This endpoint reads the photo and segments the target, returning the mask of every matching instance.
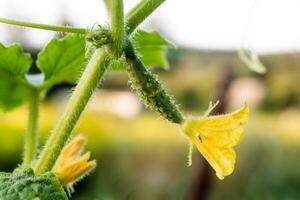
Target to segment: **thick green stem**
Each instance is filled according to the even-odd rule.
[[[106,70],[109,65],[109,56],[104,49],[97,49],[94,53],[88,64],[75,89],[68,103],[64,112],[55,127],[43,150],[40,155],[40,157],[35,167],[35,174],[41,174],[52,169],[62,149],[69,138],[76,124],[79,119],[81,114],[88,102],[93,92],[96,88],[101,80]]]
[[[110,4],[109,9],[111,21],[111,33],[112,39],[113,41],[111,45],[111,49],[115,57],[117,58],[121,56],[123,52],[123,48],[125,35],[124,16],[123,7],[123,0],[112,0]]]
[[[36,153],[38,137],[38,127],[39,111],[40,95],[38,90],[34,88],[32,88],[31,98],[30,99],[29,106],[29,110],[28,129],[25,138],[25,146],[24,155],[23,166],[27,168],[31,166],[32,162],[36,157]]]
[[[62,149],[67,141],[88,101],[100,81],[110,62],[110,57],[107,52],[102,49],[97,49],[94,53],[76,87],[67,105],[66,109],[62,115],[61,118],[56,125],[43,150],[34,168],[36,174],[41,174],[52,169]],[[123,4],[123,0],[113,0],[110,5],[110,11],[112,22],[112,35],[113,41],[111,47],[115,57],[119,57],[123,53],[123,49],[125,34],[124,27]],[[134,11],[129,14],[128,21],[131,25],[127,33],[131,33],[135,28],[139,24],[161,4],[165,0],[146,0],[141,2],[138,6],[134,8]],[[24,22],[18,22],[14,23],[10,22],[10,24],[18,25],[36,28],[42,28],[41,24],[36,24]],[[63,31],[54,26],[45,25],[45,29],[57,31]],[[78,29],[79,33],[83,33],[82,29]],[[10,21],[4,20],[7,24]],[[178,120],[181,120],[180,115]]]
[[[184,119],[183,115],[175,102],[165,89],[163,85],[159,80],[157,76],[151,73],[151,72],[142,62],[139,58],[136,53],[133,45],[129,39],[126,42],[125,52],[126,60],[127,60],[129,77],[132,86],[137,92],[140,97],[144,102],[148,106],[153,110],[157,111],[162,116],[166,119],[174,123],[179,123],[177,124],[183,123]]]
[[[12,19],[0,18],[0,23],[3,23],[13,25],[26,27],[40,29],[59,32],[65,32],[74,33],[85,34],[86,32],[86,30],[87,29],[62,26],[49,25],[45,24],[35,23],[23,21],[13,20]]]
[[[136,27],[140,24],[157,8],[164,2],[167,0],[142,0],[126,15],[127,23],[127,33],[130,33],[134,31]]]

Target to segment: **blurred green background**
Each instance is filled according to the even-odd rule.
[[[221,181],[214,176],[213,171],[199,153],[195,151],[193,158],[194,163],[191,167],[187,167],[188,142],[177,125],[171,124],[144,107],[130,88],[126,73],[120,72],[110,72],[105,81],[103,87],[96,92],[84,113],[76,129],[73,134],[84,133],[88,138],[88,144],[86,148],[92,152],[92,157],[98,160],[98,168],[74,187],[80,189],[72,195],[74,199],[83,200],[87,199],[104,200],[124,199],[141,200],[165,200],[195,199],[252,200],[256,199],[275,200],[292,200],[300,199],[300,163],[299,159],[300,149],[300,76],[300,56],[296,54],[276,54],[263,56],[262,61],[268,68],[268,73],[262,76],[251,72],[239,60],[235,52],[207,51],[188,49],[177,49],[169,51],[169,57],[172,67],[170,71],[155,69],[154,72],[159,75],[186,113],[200,115],[207,107],[209,101],[219,99],[226,103],[226,110],[230,111],[238,108],[245,102],[249,102],[251,109],[250,119],[246,126],[245,137],[241,145],[236,148],[237,154],[236,169],[233,174]],[[27,120],[27,105],[9,112],[0,114],[0,171],[11,171],[21,162],[23,138],[25,132]],[[42,103],[40,135],[41,147],[63,110],[71,91],[71,86],[63,85],[52,90]]]

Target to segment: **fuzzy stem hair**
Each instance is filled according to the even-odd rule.
[[[104,49],[97,49],[94,53],[90,60],[73,93],[60,119],[56,125],[43,150],[40,155],[40,157],[35,167],[35,174],[41,174],[45,172],[50,171],[53,167],[62,149],[69,138],[74,128],[89,100],[93,92],[101,81],[105,71],[109,65],[109,56]]]

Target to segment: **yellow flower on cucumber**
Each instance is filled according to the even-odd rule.
[[[236,158],[236,154],[233,148],[240,143],[243,137],[244,131],[244,125],[248,118],[249,112],[249,108],[246,104],[241,108],[232,113],[221,115],[212,116],[208,116],[209,114],[217,104],[214,105],[210,104],[209,108],[203,117],[197,118],[189,118],[185,120],[182,124],[183,131],[207,161],[212,167],[215,171],[218,178],[222,180],[225,176],[229,175],[233,172]]]
[[[90,152],[88,152],[82,155],[83,149],[86,142],[86,138],[82,135],[80,134],[73,138],[63,149],[53,169],[52,170],[58,177],[62,185],[69,187],[72,187],[72,184],[79,180],[87,174],[96,167],[96,161],[94,160],[89,161],[90,157]]]

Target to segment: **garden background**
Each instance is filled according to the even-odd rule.
[[[205,111],[210,100],[221,100],[220,111],[230,111],[239,107],[245,102],[249,103],[251,110],[250,119],[246,126],[245,137],[241,145],[237,146],[237,160],[235,172],[223,181],[218,180],[199,153],[194,152],[192,167],[187,167],[188,143],[177,126],[169,123],[144,107],[129,87],[127,74],[123,72],[110,72],[103,85],[94,95],[74,132],[87,134],[88,140],[87,149],[91,150],[93,158],[97,159],[98,167],[92,174],[74,187],[83,189],[73,195],[74,199],[95,199],[100,200],[125,199],[142,200],[219,199],[238,200],[242,199],[291,200],[300,198],[300,122],[300,31],[296,20],[299,15],[300,3],[296,1],[244,1],[230,0],[222,2],[214,0],[186,1],[168,0],[151,18],[144,26],[148,30],[156,28],[177,46],[169,50],[168,55],[170,63],[170,70],[155,68],[154,72],[159,75],[186,113],[197,113]],[[36,1],[0,0],[0,16],[45,23],[72,25],[85,27],[98,21],[105,22],[105,14],[101,2],[67,1]],[[27,105],[9,112],[0,114],[0,171],[11,171],[21,160],[22,145],[27,121]],[[42,144],[65,106],[73,86],[65,84],[54,88],[42,103],[41,118],[41,142]],[[6,44],[17,41],[24,45],[26,51],[35,55],[54,33],[37,30],[29,30],[0,24],[0,41]],[[246,46],[257,52],[262,53],[261,60],[267,68],[268,72],[262,76],[250,71],[238,58],[236,50]],[[127,10],[134,4],[135,0],[126,4]],[[34,67],[31,72],[37,72]]]

